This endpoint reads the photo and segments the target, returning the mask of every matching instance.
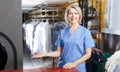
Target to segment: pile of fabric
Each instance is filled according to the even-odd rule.
[[[104,66],[103,66],[105,61],[101,50],[97,48],[92,48],[92,53],[91,58],[86,61],[86,67],[87,71],[85,72],[103,72],[104,68]]]
[[[106,63],[105,66],[106,72],[120,72],[120,42],[117,46],[116,50],[118,51],[114,52],[114,54],[108,58]]]

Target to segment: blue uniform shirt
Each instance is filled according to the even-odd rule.
[[[62,50],[59,61],[59,65],[60,67],[69,62],[72,62],[82,57],[84,54],[85,49],[90,48],[94,46],[94,42],[91,35],[90,31],[84,27],[80,25],[74,30],[74,31],[71,35],[70,30],[70,28],[68,27],[64,28],[66,29],[61,30],[60,34],[59,34],[58,38],[55,43],[55,45],[63,47],[62,48]],[[82,63],[77,66],[76,65],[76,69],[77,69],[81,72],[86,72],[85,62]]]

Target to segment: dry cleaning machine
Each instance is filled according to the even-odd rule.
[[[0,0],[0,70],[9,70],[18,69],[22,69],[23,64],[22,59],[23,59],[22,56],[23,52],[22,54],[23,47],[22,42],[22,19],[21,0]]]

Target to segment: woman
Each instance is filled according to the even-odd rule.
[[[55,45],[57,45],[57,50],[52,52],[44,53],[36,52],[34,56],[31,58],[47,57],[58,57],[60,56],[59,62],[59,66],[64,68],[66,69],[70,69],[75,67],[77,69],[81,72],[86,72],[85,63],[86,60],[90,58],[91,54],[91,49],[94,45],[94,42],[91,35],[90,31],[84,27],[80,25],[82,18],[82,13],[80,7],[76,5],[72,5],[68,7],[67,6],[65,13],[65,20],[66,22],[69,26],[62,30],[61,31],[56,42],[55,41]]]

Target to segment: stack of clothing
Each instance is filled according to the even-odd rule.
[[[109,57],[105,65],[105,68],[107,72],[119,72],[120,70],[120,50],[116,51],[113,55]]]
[[[114,54],[108,58],[106,64],[105,63],[105,68],[107,72],[120,72],[120,43],[119,43],[116,48],[116,52],[114,52]]]

